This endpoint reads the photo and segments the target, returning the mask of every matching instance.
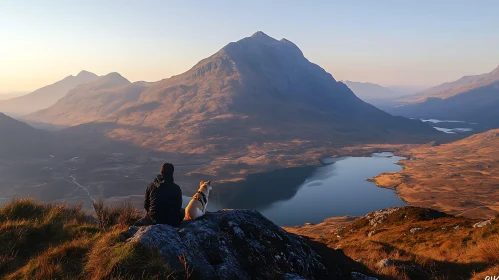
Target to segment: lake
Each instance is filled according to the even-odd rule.
[[[373,183],[365,180],[384,172],[395,172],[401,170],[401,166],[394,164],[404,158],[395,156],[390,153],[376,153],[369,157],[346,157],[331,159],[325,159],[321,167],[305,167],[281,169],[269,172],[249,175],[244,181],[218,184],[214,183],[208,208],[209,212],[224,209],[255,209],[277,224],[283,226],[301,225],[308,222],[315,223],[321,222],[327,217],[349,215],[360,216],[373,211],[390,207],[406,205],[393,190],[379,188]],[[184,203],[189,201],[191,197],[186,197]]]
[[[421,119],[421,121],[429,123],[431,123],[433,127],[437,130],[441,131],[448,134],[465,133],[469,134],[472,131],[477,129],[477,123],[474,123],[456,120],[448,120],[428,119]]]

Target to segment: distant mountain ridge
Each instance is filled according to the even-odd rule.
[[[403,106],[388,108],[384,108],[389,112],[395,115],[416,118],[431,118],[443,120],[457,120],[477,123],[487,128],[499,128],[499,87],[499,67],[487,74],[476,76],[467,76],[453,83],[447,83],[433,89],[445,89],[433,97],[428,97],[424,102],[407,104]],[[468,88],[472,89],[462,92],[461,91]]]
[[[399,100],[400,102],[407,103],[419,103],[424,101],[429,98],[435,98],[446,99],[471,90],[492,84],[499,81],[499,66],[492,71],[488,73],[477,75],[465,76],[457,80],[452,82],[448,82],[428,89],[416,94],[407,97]]]
[[[70,90],[77,86],[94,80],[98,78],[98,76],[88,71],[82,71],[76,76],[69,76],[59,81],[36,90],[33,92],[14,98],[0,101],[0,112],[20,116],[34,112],[43,109],[47,108],[54,104]]]
[[[391,89],[377,84],[366,82],[357,82],[351,81],[345,80],[347,81],[343,81],[358,97],[365,101],[388,100],[394,99],[405,94],[399,93]]]
[[[35,112],[24,117],[27,120],[35,122],[43,121],[49,119],[57,119],[62,121],[53,123],[58,125],[77,124],[91,122],[101,118],[106,118],[126,103],[136,101],[143,90],[147,88],[147,85],[140,83],[132,83],[118,73],[115,72],[102,76],[95,80],[77,86],[71,90],[51,107]]]

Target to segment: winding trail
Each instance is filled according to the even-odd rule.
[[[74,176],[75,175],[73,175],[68,176],[72,179],[72,183],[73,183],[85,191],[87,195],[92,201],[93,202],[95,203],[95,199],[90,193],[87,187],[83,186],[84,185],[79,184]]]

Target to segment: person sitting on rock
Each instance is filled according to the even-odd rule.
[[[164,163],[161,168],[160,173],[147,188],[145,194],[144,207],[147,212],[145,218],[138,221],[136,225],[167,224],[173,226],[179,226],[183,220],[185,215],[185,209],[182,208],[182,192],[179,186],[175,184],[173,179],[174,167],[172,163]]]

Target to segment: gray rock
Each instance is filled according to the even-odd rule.
[[[394,265],[394,264],[393,260],[389,259],[383,259],[379,261],[376,265],[376,267],[381,268],[389,267],[390,266]]]
[[[492,223],[492,219],[490,219],[485,221],[479,222],[473,225],[473,228],[481,228],[485,226],[490,225]]]
[[[391,208],[380,210],[367,214],[366,217],[368,219],[369,223],[372,227],[375,227],[381,224],[383,224],[390,214],[391,214],[401,209],[400,207],[393,207],[395,208]]]
[[[354,280],[378,280],[377,278],[365,275],[361,273],[357,272],[351,272],[351,279]]]
[[[292,274],[288,273],[286,274],[285,274],[283,278],[285,279],[283,280],[306,280],[306,279],[296,274]]]
[[[158,249],[170,267],[176,271],[184,271],[184,266],[179,262],[178,256],[185,256],[187,263],[201,279],[281,279],[285,277],[296,277],[284,279],[328,279],[327,271],[322,262],[321,257],[306,244],[303,239],[280,228],[257,212],[249,210],[226,210],[207,214],[198,220],[185,222],[178,228],[165,225],[157,225],[142,227],[130,227],[129,232],[132,236],[127,242],[139,242],[146,246]]]
[[[410,229],[410,233],[414,234],[416,232],[422,230],[422,228],[418,227],[414,228],[412,228]]]

